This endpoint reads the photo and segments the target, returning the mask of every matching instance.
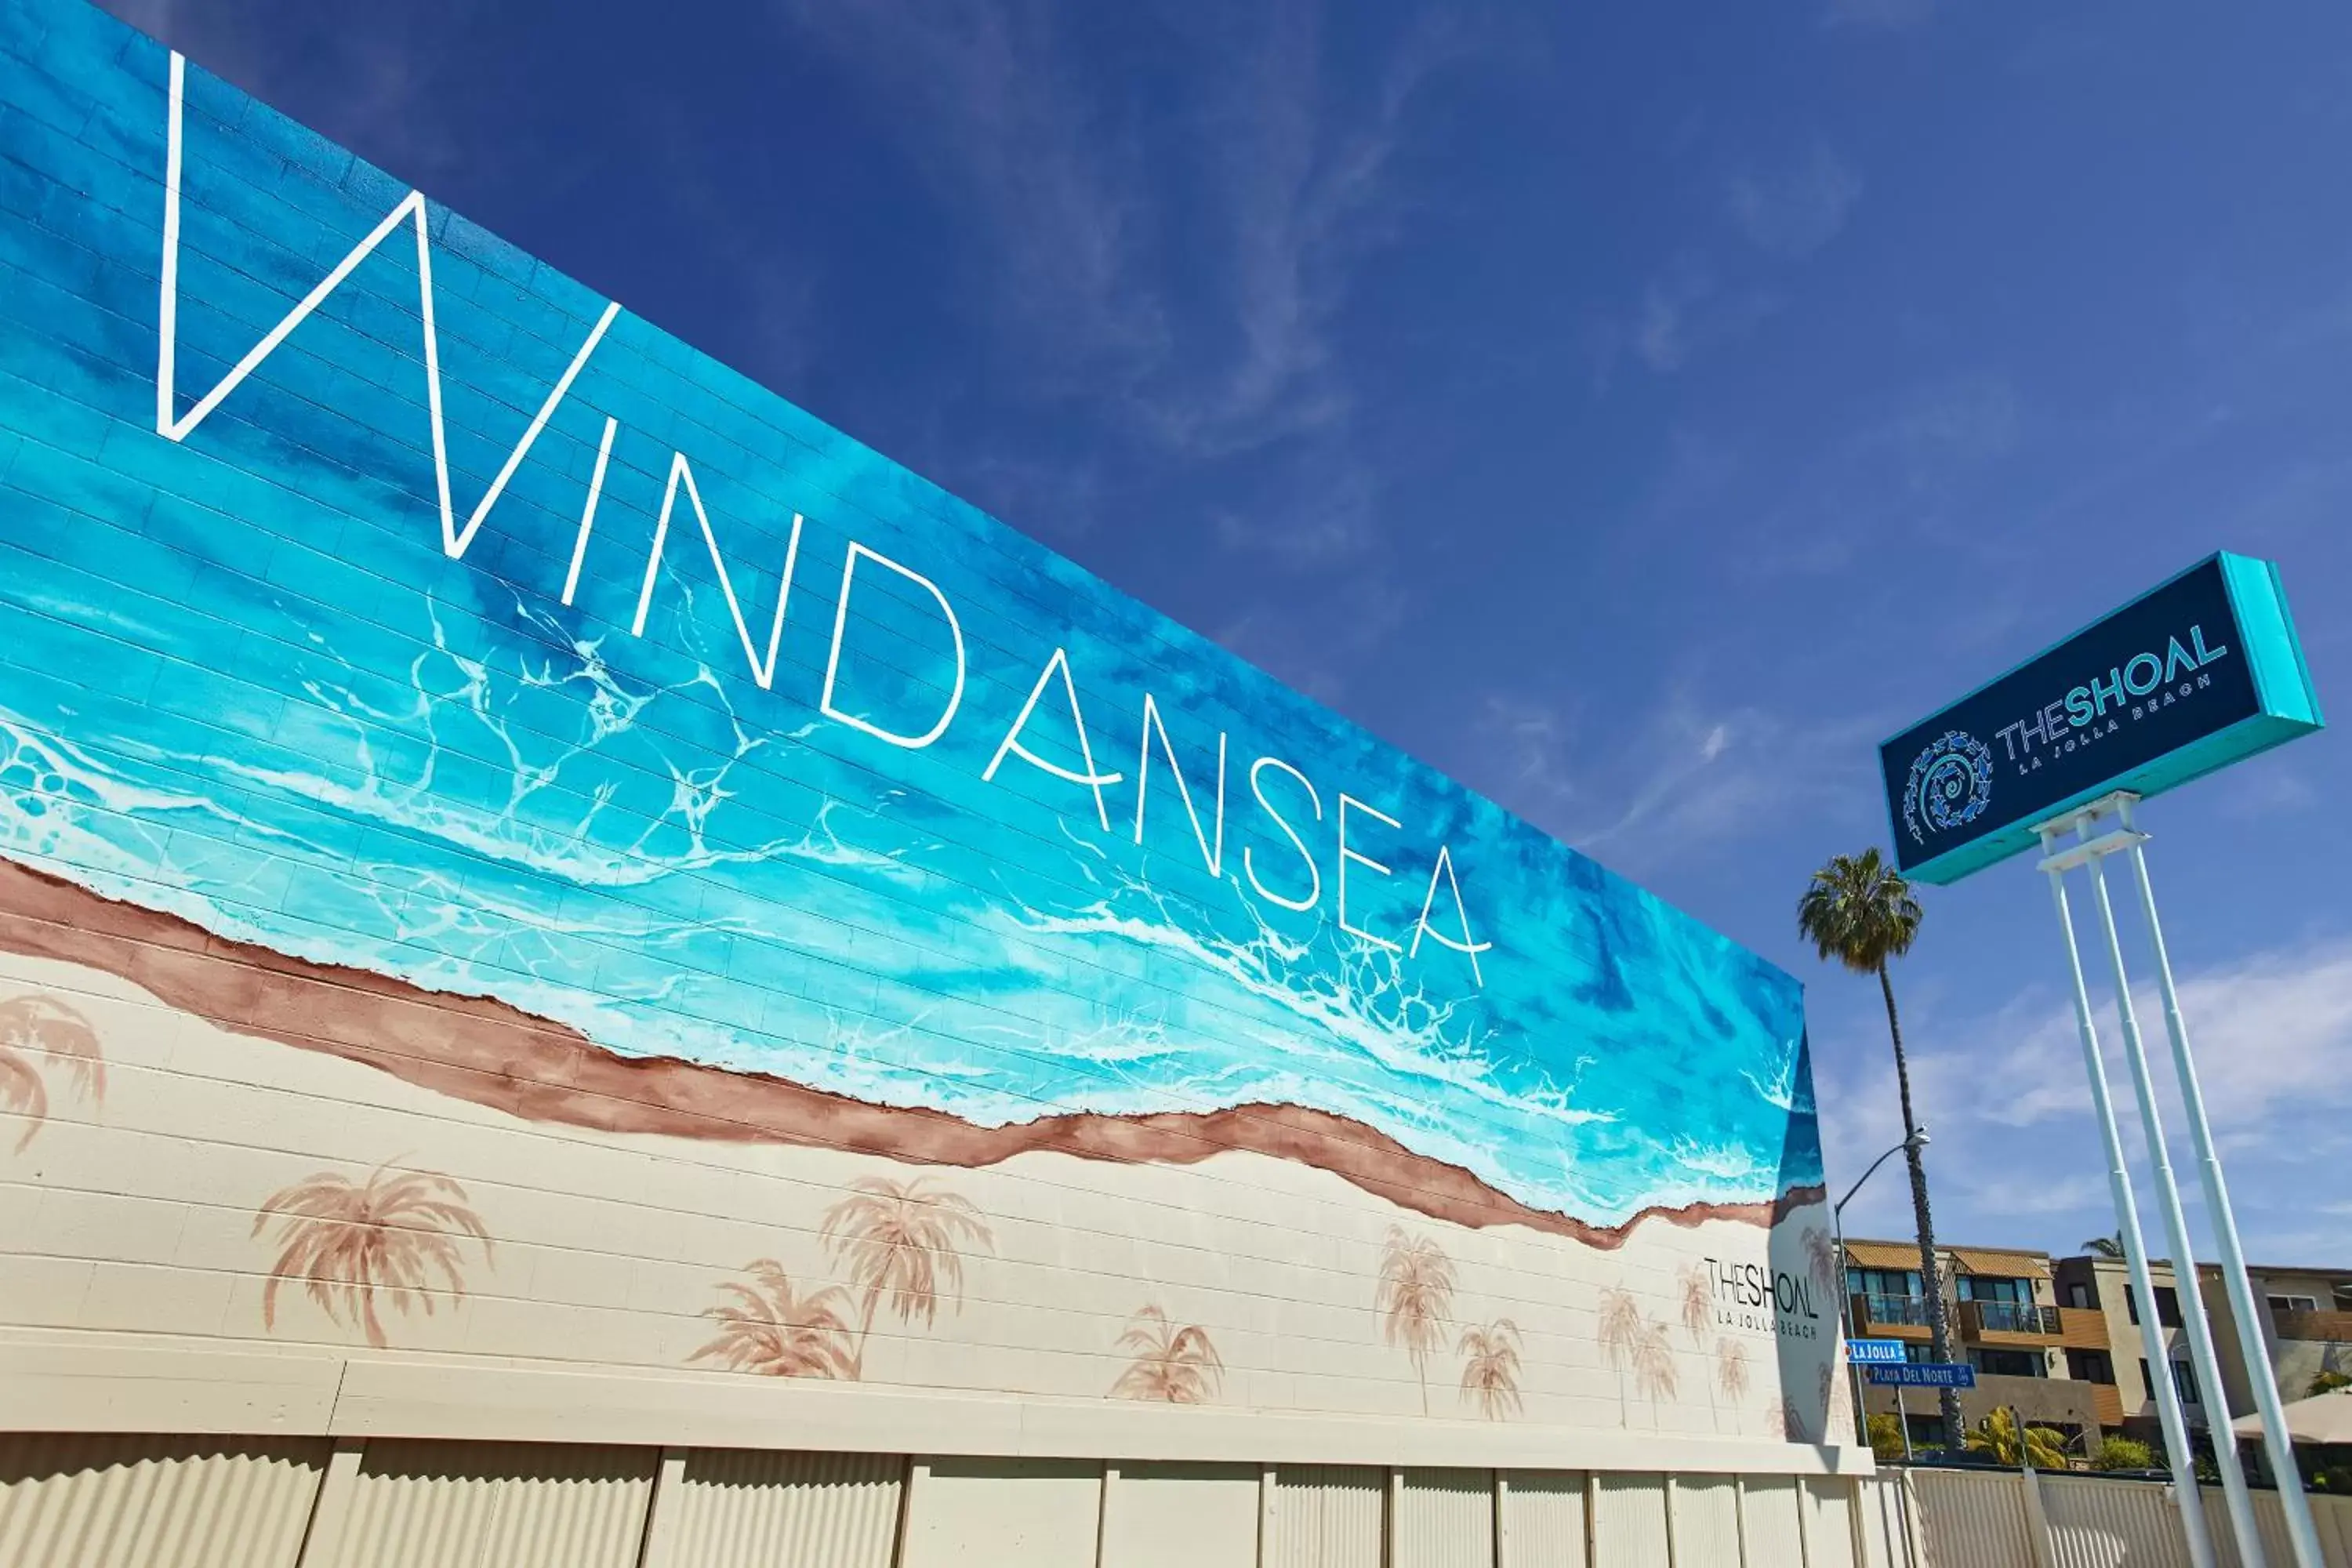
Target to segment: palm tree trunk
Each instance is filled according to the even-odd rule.
[[[1923,1286],[1935,1359],[1946,1363],[1952,1361],[1949,1325],[1942,1292],[1928,1192],[1921,1152],[1915,1142],[1908,1142],[1906,1153],[1922,1263]],[[1899,1016],[1887,969],[1883,963],[1877,969],[1889,1023],[1906,1142],[1916,1140],[1916,1130]],[[1958,1454],[1964,1445],[1964,1426],[1956,1388],[1939,1389],[1939,1406],[1948,1450]]]
[[[879,1287],[869,1289],[865,1294],[856,1346],[853,1363],[853,1373],[856,1379],[862,1382],[863,1374],[863,1356],[878,1302]]]

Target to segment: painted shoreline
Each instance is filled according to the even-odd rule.
[[[233,1030],[361,1063],[421,1087],[530,1121],[598,1130],[729,1142],[817,1145],[923,1164],[983,1168],[1031,1151],[1132,1163],[1192,1164],[1225,1151],[1245,1151],[1323,1170],[1404,1209],[1474,1229],[1512,1224],[1614,1251],[1646,1220],[1692,1229],[1711,1219],[1769,1226],[1792,1210],[1822,1201],[1820,1185],[1793,1187],[1771,1202],[1648,1206],[1619,1225],[1601,1226],[1520,1203],[1459,1166],[1414,1152],[1377,1130],[1348,1118],[1296,1105],[1253,1103],[1212,1111],[1112,1115],[1078,1111],[991,1128],[932,1109],[878,1106],[773,1077],[661,1057],[622,1057],[572,1028],[496,1000],[433,991],[372,971],[314,963],[210,933],[191,921],[101,895],[64,879],[0,858],[0,951],[89,965],[123,978],[173,1006]]]

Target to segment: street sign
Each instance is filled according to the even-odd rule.
[[[1930,1363],[1893,1365],[1870,1365],[1865,1368],[1867,1381],[1875,1385],[1885,1385],[1972,1388],[1976,1384],[1975,1368],[1960,1363]]]
[[[2268,563],[2224,553],[2203,562],[1884,743],[1880,763],[1899,869],[1915,880],[1941,885],[2036,845],[2035,825],[2117,789],[2146,797],[2321,727],[2319,709],[2275,568]]]
[[[1845,1342],[1850,1362],[1857,1365],[1901,1364],[1907,1362],[1907,1347],[1903,1341],[1887,1339],[1850,1339]]]

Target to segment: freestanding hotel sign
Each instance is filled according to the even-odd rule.
[[[2320,713],[2275,569],[2268,563],[2224,553],[2212,556],[1884,743],[1880,760],[1898,864],[1914,879],[1942,885],[2034,846],[2035,825],[2116,790],[2145,798],[2320,727]]]
[[[2266,1361],[2239,1239],[2207,1120],[2134,811],[2147,797],[2321,727],[2320,710],[2274,565],[2219,552],[1886,742],[1879,757],[1898,865],[1910,877],[1945,884],[2037,845],[2064,934],[2079,1034],[2134,1292],[2152,1300],[2152,1282],[2132,1183],[2116,1123],[2067,897],[2065,874],[2086,868],[2116,995],[2117,1022],[2148,1152],[2151,1182],[2174,1258],[2195,1256],[2172,1169],[2103,865],[2115,853],[2128,858],[2149,931],[2168,1040],[2229,1295],[2251,1366]],[[2321,1558],[2273,1385],[2257,1377],[2253,1387],[2297,1564],[2315,1568]],[[2234,1444],[2215,1452],[2240,1562],[2263,1563],[2263,1546]],[[2181,1293],[2184,1334],[2195,1376],[2208,1388],[2222,1385],[2204,1301],[2195,1290]],[[2188,1430],[2173,1378],[2152,1380],[2173,1473],[2192,1463]],[[2217,1559],[2195,1489],[2182,1492],[2181,1521],[2192,1563],[2209,1568]],[[2148,1365],[2168,1363],[2170,1352],[2150,1314],[2141,1323]],[[1874,1380],[1919,1369],[1871,1369]]]

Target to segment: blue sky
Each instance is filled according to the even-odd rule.
[[[2325,701],[2351,702],[2352,382],[2351,12],[2315,4],[2267,8],[2259,26],[2201,6],[1830,0],[1711,8],[844,0],[666,5],[354,5],[343,0],[122,0],[115,8],[204,64],[1757,947],[1806,980],[1833,1180],[1900,1136],[1876,988],[1819,965],[1795,939],[1790,907],[1822,858],[1885,838],[1872,748],[1929,709],[2218,546],[2281,561]],[[2329,731],[2159,802],[2152,858],[2249,1244],[2262,1260],[2351,1266],[2352,835],[2328,805],[2352,768]],[[2065,1249],[2113,1226],[2044,888],[2016,862],[1930,895],[1921,946],[1899,972],[1943,1234]],[[1850,1212],[1851,1229],[1899,1235],[1908,1219],[1900,1182],[1885,1175]]]

